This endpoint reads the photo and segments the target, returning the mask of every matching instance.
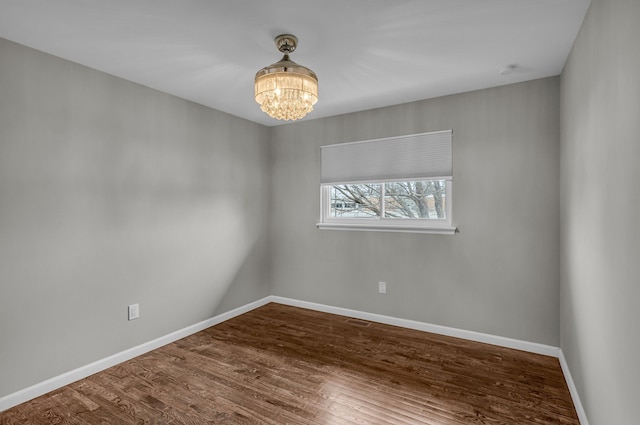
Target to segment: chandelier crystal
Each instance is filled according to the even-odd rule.
[[[278,120],[298,120],[313,110],[313,106],[318,100],[318,80],[316,74],[311,70],[290,60],[289,54],[293,52],[297,45],[297,37],[289,34],[283,34],[275,38],[277,49],[285,55],[281,60],[258,71],[255,77],[255,99],[265,113]]]

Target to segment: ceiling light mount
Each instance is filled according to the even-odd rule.
[[[290,54],[296,49],[298,41],[297,37],[293,35],[289,34],[283,34],[276,37],[274,41],[279,51],[286,55]]]
[[[318,101],[318,79],[315,73],[311,70],[290,60],[289,55],[297,48],[298,40],[293,34],[283,34],[276,37],[274,41],[279,51],[284,54],[283,58],[279,61],[262,69],[256,73],[254,82],[255,86],[255,99],[263,111],[273,118],[281,120],[298,120],[313,110],[313,106]]]

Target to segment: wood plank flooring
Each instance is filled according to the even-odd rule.
[[[332,424],[438,424],[579,424],[558,359],[474,342],[276,304],[270,304],[0,413],[0,424],[168,424]]]

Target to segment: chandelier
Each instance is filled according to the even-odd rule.
[[[296,48],[298,40],[294,35],[284,34],[275,38],[276,48],[285,55],[281,60],[258,71],[255,77],[255,99],[265,113],[278,120],[298,120],[313,110],[313,105],[318,101],[318,80],[316,74],[311,70],[290,60],[289,56]]]

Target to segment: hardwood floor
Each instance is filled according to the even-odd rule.
[[[579,424],[559,363],[556,358],[276,304],[270,304],[0,413],[0,424],[297,424]]]

